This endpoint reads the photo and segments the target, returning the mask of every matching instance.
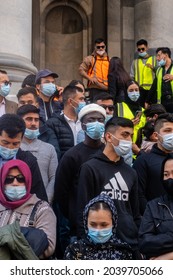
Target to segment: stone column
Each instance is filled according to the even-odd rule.
[[[12,0],[1,1],[0,30],[0,69],[6,70],[12,82],[12,88],[10,94],[14,95],[10,97],[15,99],[14,96],[20,87],[23,80],[28,74],[32,73],[36,73],[37,70],[34,66],[31,61],[32,39],[32,0]]]
[[[135,6],[135,41],[139,40],[139,39],[143,38],[147,40],[151,49],[155,54],[155,48],[164,46],[170,48],[173,46],[172,25],[173,27],[172,6],[172,1],[164,0],[166,1],[150,0],[137,0]]]

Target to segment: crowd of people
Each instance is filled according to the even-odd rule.
[[[103,38],[97,38],[95,42],[93,53],[85,58],[78,68],[82,80],[72,80],[63,88],[57,84],[58,74],[48,69],[41,69],[35,74],[28,75],[23,81],[16,95],[18,102],[11,101],[9,97],[11,83],[6,70],[0,69],[0,259],[25,259],[110,260],[173,260],[173,85],[173,66],[170,49],[166,47],[157,47],[155,56],[150,54],[147,40],[141,39],[136,43],[137,49],[136,57],[132,63],[129,73],[125,70],[120,57],[109,58]],[[87,87],[83,84],[82,79],[87,79]]]

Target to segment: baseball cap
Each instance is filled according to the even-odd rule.
[[[55,74],[57,73],[51,71],[48,69],[42,69],[44,70],[39,70],[37,74],[36,73],[35,84],[37,84],[38,80],[41,78],[48,77],[46,76],[51,76],[55,78],[59,77],[58,76],[58,74]]]

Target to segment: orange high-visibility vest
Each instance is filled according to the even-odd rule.
[[[98,56],[94,57],[93,55],[92,60],[91,67],[89,69],[87,74],[91,77],[96,77],[100,83],[102,83],[106,86],[108,86],[108,76],[109,62],[109,58],[108,56],[104,56],[102,57]]]

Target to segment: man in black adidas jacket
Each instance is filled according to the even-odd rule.
[[[140,224],[140,219],[138,199],[138,191],[137,174],[131,167],[126,164],[121,156],[128,153],[130,151],[132,144],[133,124],[131,120],[119,117],[112,117],[107,123],[105,127],[105,137],[106,145],[104,150],[82,165],[79,176],[78,191],[78,198],[77,205],[78,209],[77,213],[78,217],[78,236],[80,237],[84,234],[82,216],[83,210],[87,202],[101,193],[107,193],[113,200],[117,209],[118,215],[117,236],[130,245],[134,251],[138,251],[138,242],[137,238],[138,234],[138,228]]]
[[[23,161],[28,165],[30,169],[32,174],[32,178],[31,193],[35,193],[39,199],[48,201],[47,196],[41,175],[38,165],[36,157],[32,155],[29,151],[23,151],[20,149],[20,145],[23,135],[25,131],[25,123],[22,118],[14,114],[4,114],[0,119],[0,166],[1,168],[3,164],[9,160],[15,159],[19,159]]]

